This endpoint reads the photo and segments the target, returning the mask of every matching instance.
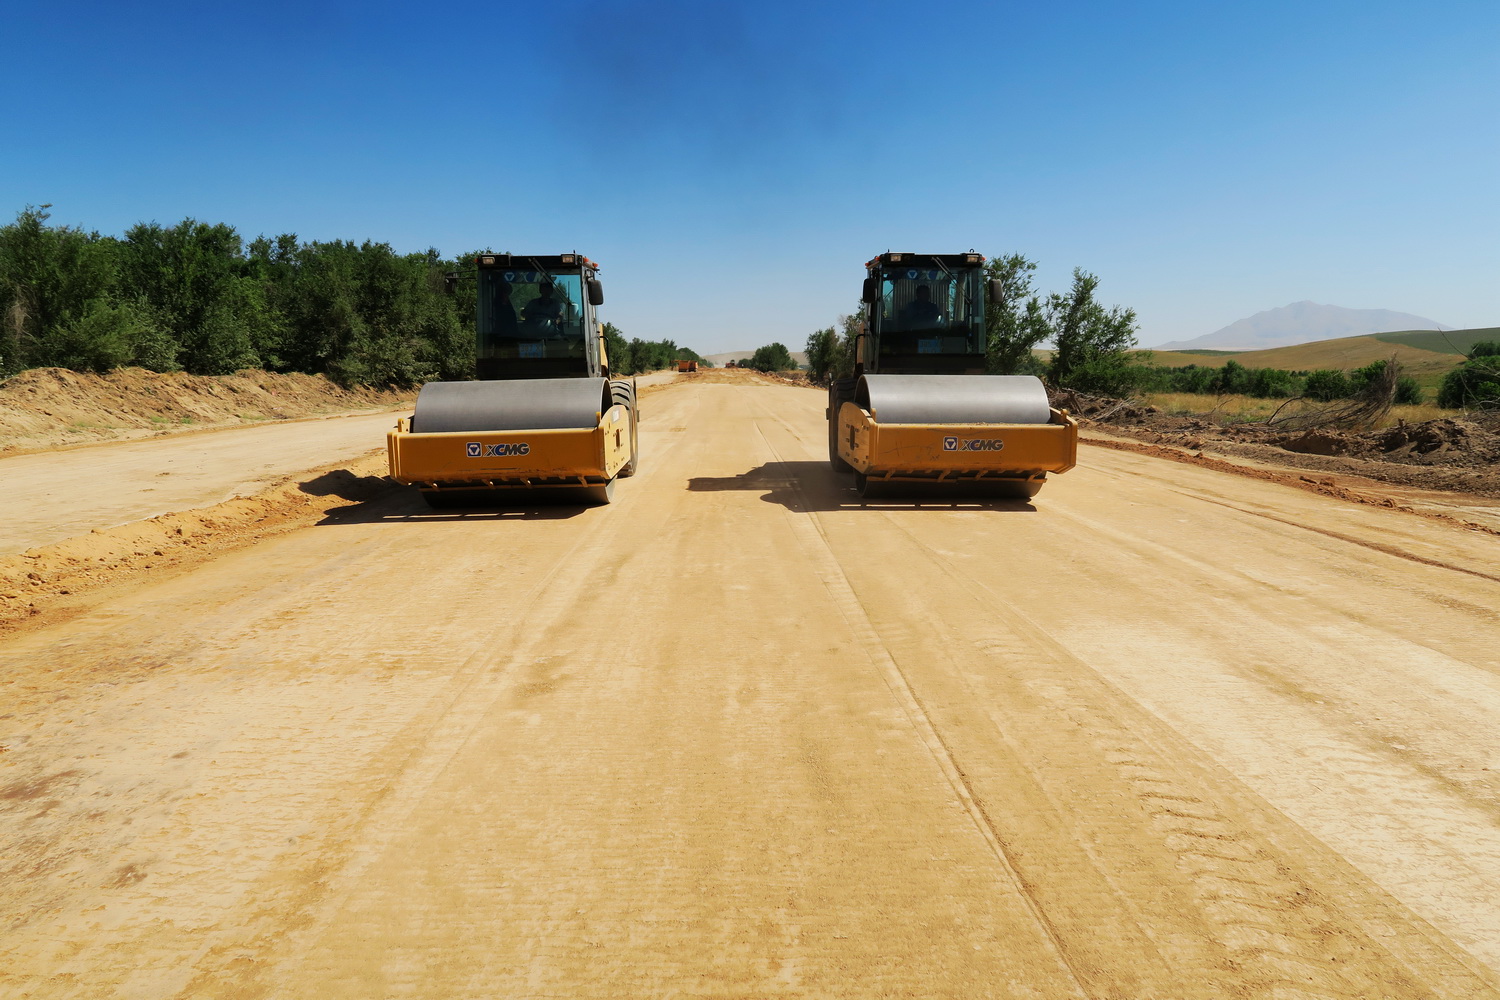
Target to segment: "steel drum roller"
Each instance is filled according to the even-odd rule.
[[[854,400],[882,424],[1046,424],[1052,419],[1046,389],[1036,376],[918,375],[892,375],[868,374],[861,377]]]
[[[505,431],[557,428],[591,428],[597,425],[600,414],[611,406],[608,382],[603,378],[562,378],[505,381],[429,382],[420,390],[411,423],[413,433],[434,433],[464,431]]]

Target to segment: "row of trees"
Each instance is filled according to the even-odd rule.
[[[670,339],[658,341],[643,341],[637,338],[626,340],[622,332],[611,323],[604,323],[604,330],[606,352],[612,373],[624,375],[638,374],[675,367],[678,360],[693,360],[698,362],[700,367],[712,367],[712,364],[692,349],[679,346]]]
[[[739,359],[734,363],[739,367],[753,369],[764,372],[796,371],[800,367],[787,347],[778,341],[758,348],[750,357]]]
[[[1147,354],[1136,365],[1140,372],[1131,374],[1143,391],[1209,394],[1239,394],[1262,398],[1289,398],[1303,396],[1322,401],[1349,399],[1360,395],[1366,387],[1383,376],[1389,362],[1381,359],[1355,370],[1324,369],[1308,371],[1295,371],[1270,368],[1250,368],[1230,359],[1220,368],[1191,365],[1175,368],[1151,365]],[[1416,380],[1406,376],[1397,376],[1395,402],[1399,404],[1420,404],[1423,400],[1422,390]]]
[[[232,226],[187,220],[171,227],[142,222],[118,237],[50,223],[46,205],[21,211],[15,222],[0,228],[0,378],[27,368],[50,366],[99,372],[126,365],[213,375],[249,368],[324,374],[342,383],[414,385],[432,379],[470,379],[474,370],[475,306],[472,296],[451,294],[443,275],[472,268],[473,253],[446,260],[436,250],[400,255],[384,242],[302,242],[294,233],[244,242]],[[666,367],[695,353],[669,342],[628,341],[612,326],[608,349],[615,371],[626,374]]]

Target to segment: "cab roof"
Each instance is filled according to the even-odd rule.
[[[509,269],[534,267],[549,271],[560,271],[583,268],[598,271],[600,266],[583,255],[574,252],[563,254],[531,254],[485,253],[476,255],[476,265],[481,268],[502,268]]]
[[[972,267],[985,264],[987,258],[973,250],[963,253],[941,254],[886,251],[866,263],[867,270],[886,265],[899,265],[922,264],[938,262],[950,268]]]

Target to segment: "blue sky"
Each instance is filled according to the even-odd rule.
[[[1453,327],[1500,326],[1500,3],[1117,3],[641,2],[455,5],[360,3],[7,4],[1,12],[0,213],[51,202],[54,221],[116,234],[138,221],[222,220],[242,233],[386,241],[399,250],[585,252],[604,266],[606,316],[632,336],[673,339],[706,354],[780,341],[793,348],[856,305],[864,260],[885,249],[1023,253],[1038,262],[1042,290],[1063,290],[1075,266],[1100,275],[1100,298],[1138,311],[1143,346],[1205,334],[1247,315],[1300,300],[1416,313]]]

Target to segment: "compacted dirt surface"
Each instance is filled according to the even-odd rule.
[[[1033,501],[863,502],[828,470],[822,395],[745,373],[678,380],[645,396],[641,473],[619,484],[614,505],[437,513],[382,479],[373,453],[238,500],[109,529],[111,570],[60,588],[66,541],[32,549],[36,591],[0,643],[0,996],[28,998],[961,997],[1500,997],[1500,538],[1480,528],[1253,475],[1109,447],[1089,447]]]

